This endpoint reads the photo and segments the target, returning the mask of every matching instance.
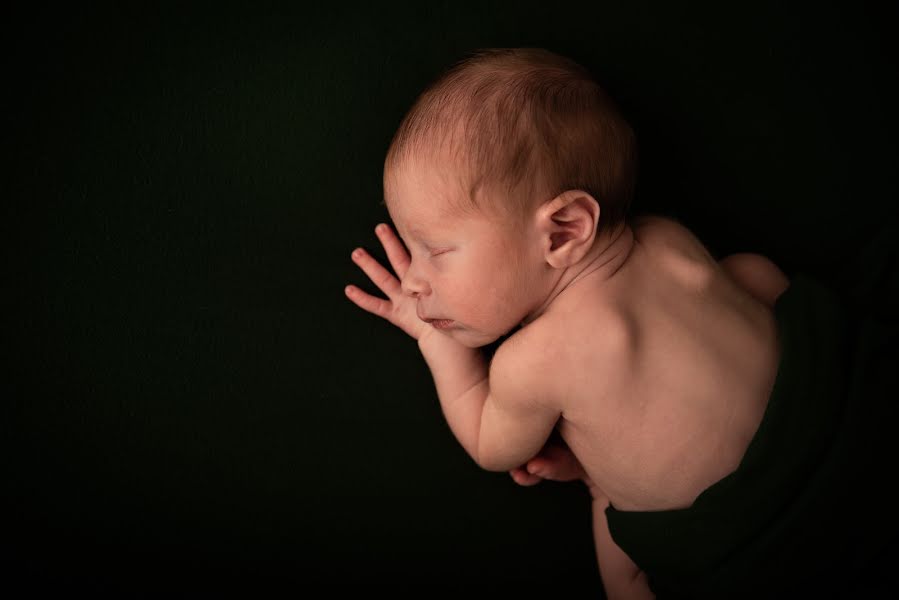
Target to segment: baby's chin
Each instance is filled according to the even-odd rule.
[[[448,330],[441,331],[440,333],[450,336],[464,346],[471,348],[480,348],[494,343],[498,340],[503,339],[515,332],[518,327],[516,326],[509,331],[504,333],[496,333],[476,332],[463,327],[455,328]]]

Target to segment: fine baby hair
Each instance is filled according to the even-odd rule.
[[[541,48],[494,48],[475,50],[454,64],[423,90],[398,127],[387,152],[384,169],[385,198],[390,202],[391,176],[411,162],[429,164],[457,181],[465,193],[450,207],[453,217],[475,213],[491,215],[516,225],[542,203],[569,189],[581,189],[591,194],[601,205],[600,231],[615,229],[626,218],[634,192],[637,169],[637,145],[634,132],[612,99],[586,68],[566,57]]]

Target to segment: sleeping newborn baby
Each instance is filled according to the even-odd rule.
[[[397,233],[384,223],[376,229],[395,276],[359,247],[352,258],[388,298],[384,300],[347,285],[346,295],[361,308],[385,319],[415,338],[431,371],[443,412],[454,435],[479,466],[492,471],[510,471],[517,482],[526,486],[542,479],[583,479],[592,493],[596,551],[603,584],[609,598],[641,598],[663,593],[703,595],[696,581],[732,583],[737,575],[725,560],[745,550],[790,500],[771,497],[770,490],[801,484],[815,458],[800,452],[768,481],[766,448],[789,438],[779,421],[800,408],[772,410],[782,357],[782,336],[775,308],[792,293],[789,279],[769,260],[757,254],[737,254],[718,262],[694,234],[676,220],[660,216],[628,217],[636,176],[635,134],[588,71],[570,60],[540,49],[482,50],[453,66],[420,95],[393,138],[384,167],[384,199]],[[799,448],[816,452],[827,442],[830,425],[793,437]],[[489,362],[481,348],[507,335]],[[747,553],[748,572],[763,568]],[[557,435],[564,444],[547,444]]]

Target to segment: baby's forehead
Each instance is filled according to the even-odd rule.
[[[450,188],[458,184],[464,174],[458,166],[449,160],[439,157],[426,157],[422,156],[405,160],[391,170],[390,176],[395,182],[417,187],[438,190]]]
[[[385,178],[385,201],[388,205],[403,207],[413,210],[417,208],[440,209],[458,204],[465,192],[465,187],[461,175],[446,167],[421,165],[419,166],[405,166],[397,169]]]
[[[388,211],[397,227],[417,237],[425,236],[435,228],[445,228],[451,226],[453,222],[448,208],[434,198],[423,197],[395,199],[387,205]]]

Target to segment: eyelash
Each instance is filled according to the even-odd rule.
[[[438,256],[447,252],[448,252],[448,249],[442,249],[431,253],[432,258],[433,257]]]

